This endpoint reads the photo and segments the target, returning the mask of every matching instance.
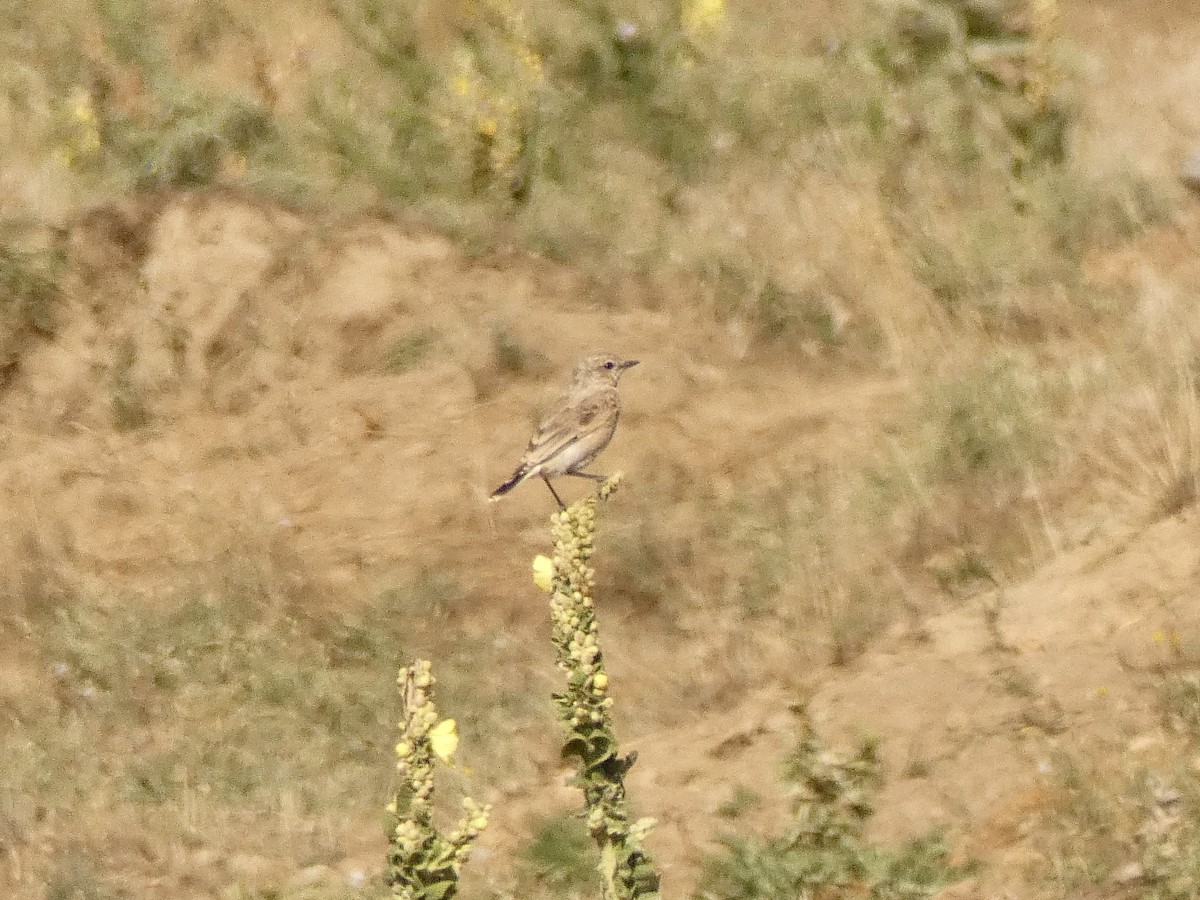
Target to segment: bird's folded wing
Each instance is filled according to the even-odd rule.
[[[573,401],[566,402],[543,421],[531,439],[525,455],[526,461],[531,464],[551,459],[573,442],[600,432],[610,432],[614,426],[620,409],[613,392],[605,391]]]

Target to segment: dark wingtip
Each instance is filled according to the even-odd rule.
[[[489,499],[495,500],[511,491],[514,488],[522,481],[525,475],[524,469],[520,467],[512,476],[493,491]]]

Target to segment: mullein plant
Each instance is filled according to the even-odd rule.
[[[600,870],[603,900],[628,900],[659,897],[660,878],[642,841],[655,823],[650,819],[630,820],[623,777],[633,764],[637,754],[621,755],[612,726],[612,699],[598,636],[593,597],[595,574],[591,566],[597,505],[616,491],[620,475],[603,482],[596,495],[582,499],[552,516],[553,556],[537,556],[533,563],[534,584],[549,594],[557,665],[566,677],[566,689],[552,696],[566,734],[563,756],[576,758],[579,770],[571,782],[584,792],[586,824],[600,851]]]
[[[464,814],[456,828],[444,836],[433,824],[434,769],[437,762],[451,766],[458,743],[457,727],[454,719],[440,719],[433,697],[434,681],[429,660],[416,660],[413,664],[400,670],[398,680],[402,695],[403,711],[399,726],[400,738],[395,748],[399,785],[387,809],[391,818],[387,878],[393,897],[405,900],[447,900],[457,894],[460,871],[470,852],[472,844],[486,825],[490,807],[480,805],[469,797],[463,799]]]
[[[521,9],[511,0],[469,0],[467,7],[474,25],[457,50],[456,72],[450,82],[449,107],[441,123],[447,129],[461,129],[464,123],[470,133],[471,192],[478,194],[500,184],[518,204],[527,200],[534,168],[534,142],[544,79],[542,58],[534,46]]]
[[[1037,165],[1046,162],[1061,162],[1067,150],[1070,111],[1061,93],[1061,76],[1056,59],[1061,32],[1061,12],[1058,0],[1028,0],[1027,12],[1029,33],[1026,48],[1022,90],[1023,112],[1009,119],[1009,128],[1016,140],[1013,163],[1014,175],[1023,175]]]
[[[1025,86],[1026,97],[1036,109],[1045,109],[1050,105],[1056,80],[1054,56],[1055,48],[1061,29],[1061,13],[1058,0],[1030,0],[1029,14],[1031,35],[1029,69]]]

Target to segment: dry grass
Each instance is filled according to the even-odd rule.
[[[53,690],[41,696],[6,690],[10,722],[5,734],[4,816],[14,883],[48,883],[65,876],[78,856],[92,860],[96,896],[153,894],[164,878],[193,895],[212,895],[238,884],[255,893],[300,892],[309,881],[334,895],[374,896],[383,801],[387,792],[396,662],[429,644],[431,630],[460,599],[450,586],[426,582],[387,591],[350,614],[287,614],[263,588],[268,573],[236,573],[243,589],[212,600],[190,591],[150,609],[124,605],[106,611],[85,602],[30,624],[26,639],[37,653],[22,662],[29,673],[45,673]],[[525,664],[513,650],[483,642],[461,642],[457,653],[442,652],[450,675],[442,693],[463,710],[460,719],[476,746],[466,752],[480,784],[516,777],[529,763],[505,749],[509,735],[542,717],[530,712],[527,694],[499,681],[485,693],[465,675],[477,664],[495,672]]]
[[[1164,677],[1156,682],[1164,730],[1134,743],[1117,758],[1081,751],[1056,757],[1047,769],[1054,793],[1038,824],[1038,832],[1047,838],[1047,881],[1057,889],[1057,896],[1077,896],[1081,890],[1112,890],[1131,895],[1173,900],[1194,895],[1197,888],[1195,862],[1200,852],[1194,825],[1198,786],[1195,771],[1197,697],[1194,672]]]

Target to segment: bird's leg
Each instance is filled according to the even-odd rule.
[[[541,476],[546,485],[554,497],[560,508],[560,510],[565,510],[566,506],[561,499],[553,487],[548,476],[544,473],[541,473]]]
[[[599,483],[607,481],[609,476],[590,473],[582,471],[571,470],[565,473],[565,474],[577,477],[589,479]]]

